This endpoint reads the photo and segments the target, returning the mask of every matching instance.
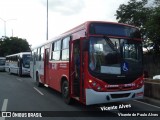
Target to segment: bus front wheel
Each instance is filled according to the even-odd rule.
[[[64,80],[66,81],[63,81],[61,88],[62,88],[62,96],[66,104],[71,104],[72,100],[69,95],[69,86],[68,81]]]

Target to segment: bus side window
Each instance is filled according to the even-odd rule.
[[[34,52],[32,50],[31,53],[30,61],[33,61],[33,56]]]
[[[34,57],[35,62],[37,59],[37,49],[34,49],[33,53]]]
[[[41,61],[44,61],[44,46],[42,46],[41,49],[41,55],[40,53],[41,57]]]
[[[52,60],[60,60],[60,56],[61,44],[61,40],[59,40],[55,42],[54,45],[54,51],[52,51]]]
[[[52,43],[52,51],[54,51],[54,43]]]
[[[69,45],[70,37],[67,37],[63,39],[62,44],[62,60],[69,60]]]
[[[52,50],[51,48],[50,60],[53,60],[53,56],[54,46],[54,41],[51,45]]]
[[[40,48],[38,48],[37,51],[37,61],[38,61],[42,60],[40,58]]]

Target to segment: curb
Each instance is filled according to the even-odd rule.
[[[142,101],[146,103],[147,103],[158,106],[159,108],[160,106],[160,100],[151,98],[144,96],[144,99],[138,101]]]

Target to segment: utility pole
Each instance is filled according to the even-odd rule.
[[[47,20],[46,18],[47,22],[47,26],[46,35],[46,40],[48,40],[48,0],[47,1]]]

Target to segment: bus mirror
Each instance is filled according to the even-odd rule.
[[[82,41],[82,50],[84,51],[88,51],[88,39],[87,41],[86,39]]]

